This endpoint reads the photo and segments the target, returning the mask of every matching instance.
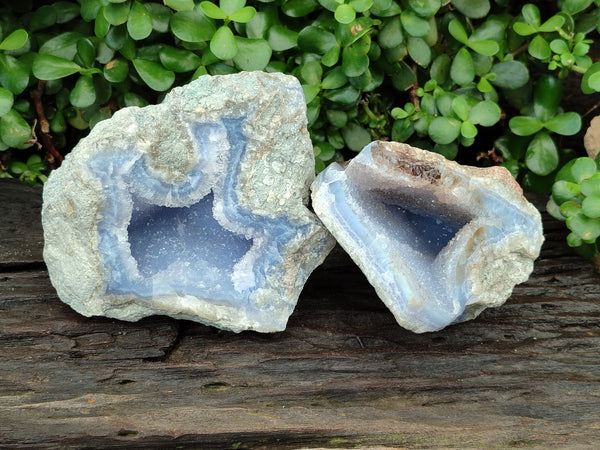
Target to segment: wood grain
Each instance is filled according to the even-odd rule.
[[[574,255],[564,242],[563,225],[545,216],[546,243],[531,280],[517,287],[505,306],[485,311],[478,319],[437,332],[418,335],[401,329],[357,268],[339,247],[309,279],[286,331],[272,334],[226,332],[190,322],[155,316],[136,323],[80,316],[57,299],[41,260],[40,191],[0,179],[0,201],[5,212],[0,218],[0,437],[0,448],[42,448],[94,447],[269,448],[386,446],[401,447],[594,447],[600,436],[600,281],[588,262]]]

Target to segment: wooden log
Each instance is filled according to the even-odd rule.
[[[0,218],[0,401],[0,447],[147,447],[158,446],[260,448],[388,446],[403,447],[594,447],[600,435],[600,281],[589,262],[574,255],[566,245],[564,226],[545,215],[546,242],[531,279],[516,288],[510,300],[502,307],[485,311],[478,319],[420,336],[400,328],[357,268],[339,247],[309,279],[285,332],[269,334],[225,332],[195,323],[156,316],[133,323],[81,316],[60,301],[50,283],[41,258],[40,190],[0,179],[0,199],[5,212]]]

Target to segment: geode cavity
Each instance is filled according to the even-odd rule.
[[[334,164],[319,174],[312,187],[313,209],[337,240],[360,267],[401,326],[416,332],[435,331],[452,323],[471,319],[487,307],[500,305],[509,297],[515,284],[525,281],[529,277],[543,241],[541,217],[537,209],[524,198],[520,188],[506,169],[501,167],[481,168],[462,166],[439,155],[399,143],[377,141],[370,144],[346,166]]]
[[[302,89],[294,77],[256,72],[224,76],[205,76],[168,94],[162,104],[143,108],[124,108],[107,121],[100,122],[68,156],[61,167],[52,173],[44,189],[43,221],[45,242],[44,257],[59,298],[84,315],[102,315],[131,321],[155,313],[192,320],[230,330],[283,331],[309,273],[325,258],[335,241],[306,207],[310,183],[315,178],[312,145],[306,129],[306,112]]]

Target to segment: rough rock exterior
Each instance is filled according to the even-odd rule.
[[[505,169],[500,167],[482,168],[462,166],[439,155],[398,143],[376,141],[370,144],[346,166],[335,164],[330,166],[318,176],[312,187],[313,208],[329,230],[360,267],[401,326],[416,332],[435,331],[452,323],[472,319],[487,307],[502,305],[510,295],[514,286],[529,277],[543,241],[543,234],[540,213],[523,196],[519,186]]]
[[[306,206],[314,170],[312,146],[306,128],[306,112],[302,90],[296,78],[279,74],[252,72],[225,76],[203,76],[188,85],[173,90],[160,105],[120,109],[111,119],[99,123],[66,159],[61,168],[53,172],[44,188],[43,220],[45,244],[44,255],[52,282],[62,300],[84,315],[102,315],[132,321],[155,313],[196,321],[235,331],[249,329],[266,332],[283,330],[307,278],[332,248],[334,240]]]

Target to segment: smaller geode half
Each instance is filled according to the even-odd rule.
[[[346,165],[334,164],[319,174],[312,186],[313,209],[331,233],[360,267],[401,326],[416,332],[434,331],[453,323],[475,318],[486,307],[502,305],[510,295],[514,286],[528,279],[543,242],[543,235],[540,212],[524,198],[520,188],[506,169],[501,167],[481,168],[462,166],[439,155],[399,143],[377,141],[370,144],[356,157]]]

